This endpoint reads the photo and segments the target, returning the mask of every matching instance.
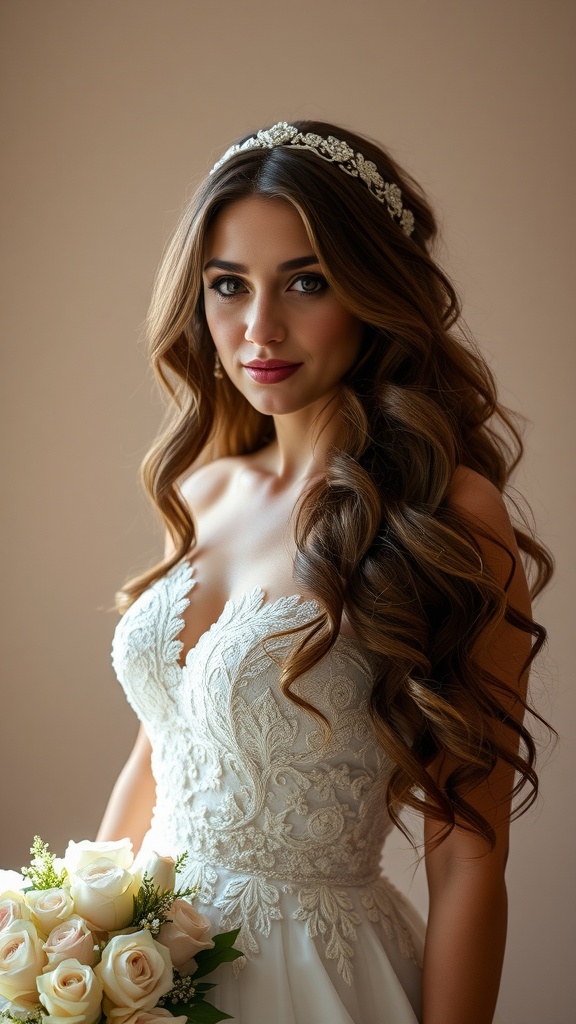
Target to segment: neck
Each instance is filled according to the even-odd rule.
[[[277,477],[278,483],[287,485],[308,480],[326,472],[328,452],[336,441],[339,430],[339,418],[337,414],[337,396],[327,403],[324,399],[321,406],[310,406],[296,412],[281,416],[274,416],[275,439],[266,450],[269,461],[269,470]]]

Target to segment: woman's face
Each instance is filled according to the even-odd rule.
[[[310,243],[300,215],[287,201],[253,196],[231,203],[219,213],[207,235],[204,258],[204,295],[207,323],[225,373],[253,407],[265,414],[278,415],[292,413],[317,403],[320,409],[337,391],[341,379],[358,358],[364,325],[344,307],[329,286]]]

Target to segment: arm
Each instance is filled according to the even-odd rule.
[[[426,866],[430,897],[430,907],[424,959],[423,997],[423,1024],[491,1024],[497,999],[505,945],[507,917],[507,899],[504,874],[508,851],[508,819],[514,772],[500,761],[488,780],[466,797],[495,828],[496,846],[488,853],[485,842],[457,826],[446,840],[434,849],[432,843],[439,824],[430,818],[425,821]],[[470,471],[464,471],[456,480],[451,502],[464,513],[475,513],[517,558],[516,570],[508,591],[510,603],[526,615],[531,615],[529,593],[510,521],[500,495],[487,481]],[[519,673],[530,651],[531,637],[503,621],[493,635],[488,648],[479,660],[486,669],[524,696],[527,679],[519,680]],[[503,584],[507,578],[509,561],[495,544],[477,537],[484,562]],[[440,757],[430,770],[441,785],[454,766]],[[516,747],[517,739],[502,734],[501,739]]]
[[[98,832],[97,841],[117,840],[128,836],[132,841],[136,853],[140,847],[145,833],[149,828],[156,795],[155,784],[151,769],[151,750],[149,740],[142,725],[133,749],[114,787]]]
[[[427,872],[430,894],[430,906],[424,958],[423,1017],[424,1024],[491,1024],[497,999],[506,939],[507,913],[507,896],[504,878],[505,856],[505,842],[489,854],[469,836],[455,831],[435,852],[427,854]]]

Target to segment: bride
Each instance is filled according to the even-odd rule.
[[[115,670],[143,726],[110,800],[98,839],[131,838],[135,846],[188,855],[187,879],[198,888],[197,905],[218,929],[238,927],[246,962],[236,976],[222,971],[218,999],[240,1024],[377,1024],[490,1024],[497,997],[506,933],[505,869],[512,796],[525,786],[517,811],[529,806],[537,790],[533,741],[524,723],[528,669],[546,634],[533,620],[523,563],[533,567],[533,596],[551,574],[551,558],[539,542],[510,520],[502,494],[523,447],[511,419],[497,400],[490,370],[459,327],[459,300],[431,255],[436,229],[433,214],[417,184],[372,142],[327,123],[281,122],[232,146],[213,168],[185,213],[159,271],[149,319],[152,362],[170,400],[173,415],[144,462],[143,480],[168,530],[164,561],[124,586],[114,644]],[[403,807],[423,813],[430,908],[427,928],[378,870],[382,843]]]

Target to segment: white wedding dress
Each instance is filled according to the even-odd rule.
[[[212,1001],[242,1024],[417,1024],[420,1017],[423,926],[411,906],[379,872],[383,842],[391,827],[383,798],[391,765],[376,742],[367,705],[375,664],[359,644],[340,635],[329,655],[298,681],[295,689],[328,717],[332,729],[327,739],[315,719],[280,693],[278,661],[295,638],[283,637],[260,643],[274,632],[307,622],[317,613],[317,603],[290,596],[270,603],[259,587],[226,605],[219,619],[188,653],[184,668],[180,667],[182,616],[195,583],[190,563],[184,561],[140,596],[118,623],[112,649],[116,673],[152,744],[158,803],[144,845],[160,853],[189,853],[184,879],[197,887],[196,908],[210,918],[216,932],[241,927],[238,943],[247,960],[221,966],[209,979],[218,983]]]

